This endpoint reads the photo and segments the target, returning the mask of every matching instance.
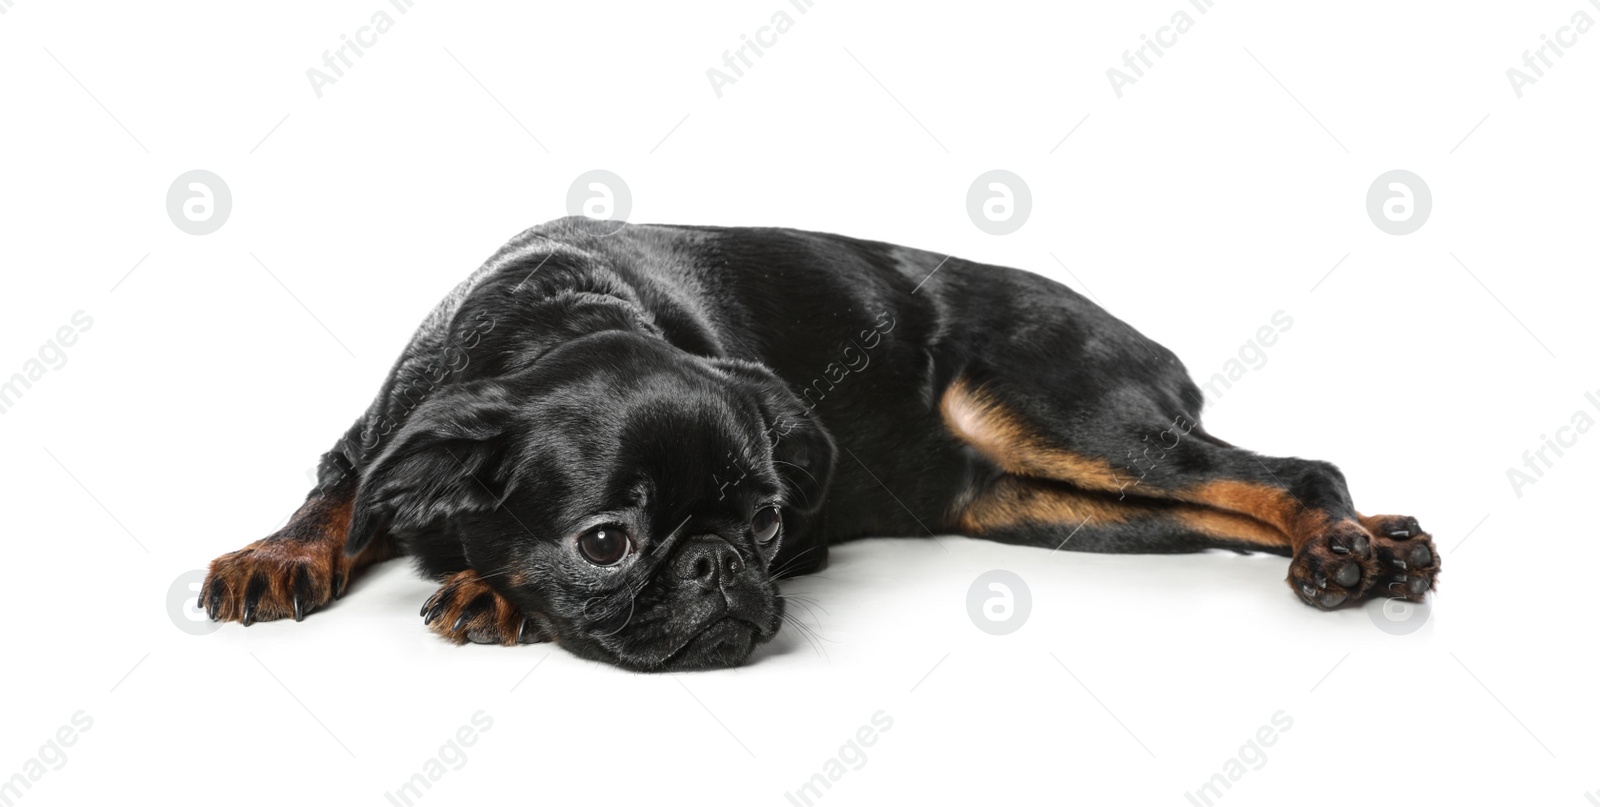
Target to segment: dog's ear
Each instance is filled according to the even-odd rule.
[[[411,531],[461,514],[492,511],[509,495],[504,438],[517,408],[508,388],[495,381],[476,381],[444,389],[415,408],[406,418],[400,430],[361,475],[345,549],[347,555],[361,551],[381,530]]]
[[[809,515],[821,508],[833,470],[837,451],[833,440],[809,403],[796,394],[774,373],[763,365],[732,359],[723,359],[713,362],[718,368],[733,376],[755,382],[762,395],[761,404],[779,473],[790,494],[789,506],[796,512]]]
[[[784,388],[783,393],[788,406],[778,411],[772,430],[775,441],[773,451],[779,473],[792,494],[790,506],[798,512],[809,515],[821,508],[833,472],[837,451],[833,440],[814,412],[796,396]]]

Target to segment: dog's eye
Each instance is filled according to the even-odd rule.
[[[607,524],[590,529],[578,538],[577,547],[584,558],[595,565],[604,566],[614,565],[622,560],[628,552],[630,545],[626,532],[622,527],[614,524]]]
[[[756,540],[763,545],[772,541],[779,533],[782,525],[780,512],[777,507],[769,506],[763,508],[756,513],[751,524]]]

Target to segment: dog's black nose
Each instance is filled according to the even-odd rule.
[[[725,574],[730,577],[741,570],[742,562],[734,548],[719,537],[695,537],[679,550],[673,562],[674,573],[682,580],[706,589],[716,589]]]

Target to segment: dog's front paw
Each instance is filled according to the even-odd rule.
[[[1297,550],[1291,563],[1288,583],[1306,604],[1325,610],[1331,610],[1353,603],[1370,589],[1382,570],[1374,556],[1374,540],[1367,530],[1355,521],[1346,519],[1338,522]]]
[[[291,618],[298,621],[311,612],[342,595],[348,572],[338,547],[320,543],[268,538],[215,559],[202,586],[198,604],[215,621],[239,621],[247,627],[254,622]]]
[[[439,590],[424,603],[421,613],[425,622],[434,633],[457,644],[467,643],[513,645],[546,641],[546,637],[535,620],[524,616],[519,608],[490,587],[475,571],[470,569],[452,575]]]
[[[1428,533],[1424,532],[1415,518],[1407,516],[1380,515],[1362,518],[1363,524],[1374,537],[1374,554],[1379,567],[1379,580],[1367,594],[1374,596],[1420,601],[1435,587],[1441,564],[1439,554]]]

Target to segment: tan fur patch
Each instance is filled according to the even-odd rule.
[[[1271,525],[1295,539],[1297,544],[1325,531],[1329,519],[1326,514],[1308,509],[1291,494],[1281,488],[1254,483],[1232,480],[1217,480],[1179,491],[1174,496],[1179,499],[1241,514]]]
[[[971,389],[963,379],[957,379],[946,390],[941,399],[941,414],[948,429],[957,437],[1008,473],[1058,480],[1089,490],[1119,492],[1129,480],[1120,478],[1109,462],[1101,458],[1080,455],[1048,446],[1001,404],[982,392]]]
[[[429,629],[436,634],[456,644],[464,644],[469,640],[468,635],[474,632],[493,637],[502,645],[513,646],[517,644],[524,619],[519,609],[490,586],[476,570],[468,569],[450,576],[425,605],[424,612]],[[490,605],[470,614],[466,610],[481,598],[485,598]]]
[[[1290,536],[1310,536],[1321,529],[1327,517],[1304,509],[1287,491],[1266,485],[1222,480],[1172,492],[1140,487],[1140,497],[1159,496],[1172,502],[1120,497],[1132,477],[1119,474],[1109,461],[1052,447],[995,398],[958,379],[947,388],[940,401],[941,416],[950,432],[1010,475],[963,507],[956,520],[963,529],[977,532],[1024,523],[1120,523],[1134,517],[1168,516],[1197,532],[1219,538],[1275,547],[1291,546]],[[1065,482],[1081,491],[1034,484],[1017,476]],[[1119,494],[1115,499],[1100,494]]]
[[[974,498],[956,517],[958,527],[969,534],[980,535],[991,530],[1023,524],[1087,524],[1120,523],[1140,514],[1140,508],[1128,502],[1118,502],[1103,495],[1074,491],[1061,485],[1051,485],[1033,480],[1007,476],[999,479],[989,488]]]
[[[1177,505],[1172,512],[1177,521],[1193,531],[1221,539],[1234,540],[1266,547],[1292,547],[1292,543],[1287,535],[1267,524],[1250,517],[1205,507],[1189,505]]]
[[[331,601],[347,587],[352,576],[369,565],[397,556],[398,550],[388,536],[380,536],[352,558],[343,553],[353,510],[353,492],[344,490],[311,495],[278,533],[212,560],[199,603],[215,621],[246,620],[247,594],[255,580],[261,581],[249,622],[296,617],[296,612],[309,613]],[[304,589],[297,593],[295,585],[302,577]]]

